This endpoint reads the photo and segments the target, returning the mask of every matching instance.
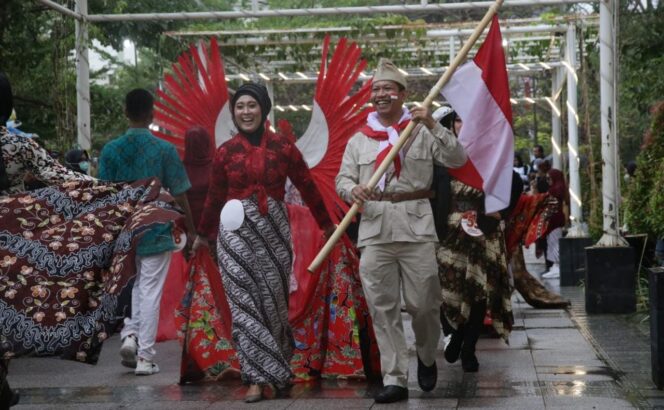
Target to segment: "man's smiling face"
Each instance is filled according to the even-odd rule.
[[[391,117],[395,116],[402,111],[402,107],[406,96],[406,91],[395,82],[388,80],[381,80],[373,83],[371,93],[371,102],[379,116],[384,117]]]

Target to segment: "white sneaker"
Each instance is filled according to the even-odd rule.
[[[135,375],[150,375],[158,373],[159,369],[158,365],[151,360],[147,360],[139,357],[138,360],[135,371]]]
[[[128,335],[123,341],[120,351],[121,360],[121,364],[126,367],[133,368],[137,368],[137,354],[138,346],[137,339],[135,335]]]
[[[555,279],[560,278],[560,269],[558,264],[554,264],[548,272],[542,275],[542,278],[547,279]]]

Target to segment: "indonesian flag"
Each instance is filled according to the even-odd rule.
[[[469,160],[461,168],[449,169],[449,173],[458,180],[483,191],[485,195],[485,212],[490,213],[504,209],[509,205],[513,166],[514,147],[509,86],[501,35],[497,16],[494,16],[489,33],[474,59],[459,67],[441,92],[463,121],[463,125],[458,139],[466,151]]]

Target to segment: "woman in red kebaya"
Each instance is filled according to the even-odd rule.
[[[293,336],[288,320],[289,278],[292,268],[291,232],[284,198],[286,178],[290,179],[302,194],[304,200],[321,228],[329,235],[334,228],[308,167],[297,147],[287,138],[271,132],[264,124],[272,105],[266,87],[253,83],[246,83],[238,89],[231,100],[231,110],[233,121],[239,132],[218,149],[213,165],[208,195],[202,217],[198,227],[199,232],[194,249],[207,245],[207,239],[221,212],[217,243],[217,255],[223,283],[232,316],[232,332],[243,381],[250,386],[244,401],[254,402],[262,399],[264,386],[271,385],[278,390],[288,387],[293,376],[290,365],[293,349]]]

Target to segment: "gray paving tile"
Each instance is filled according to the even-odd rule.
[[[374,410],[407,410],[430,409],[453,409],[457,408],[457,399],[445,399],[433,398],[427,399],[409,398],[409,400],[396,403],[384,404],[374,404],[371,408]]]
[[[340,399],[336,400],[318,399],[301,399],[295,401],[286,408],[289,410],[316,410],[353,409],[369,409],[374,403],[374,399]]]
[[[480,369],[492,369],[498,367],[502,368],[502,367],[534,369],[534,365],[532,356],[529,350],[518,350],[492,351],[477,350],[476,355],[480,363]]]
[[[484,360],[480,357],[480,368],[478,372],[472,375],[468,374],[463,377],[468,378],[472,378],[481,384],[482,382],[495,380],[503,383],[524,382],[528,382],[537,380],[537,375],[534,367],[514,366],[510,366],[494,367],[484,362]]]
[[[538,378],[540,381],[559,382],[573,382],[580,381],[585,382],[608,381],[613,381],[614,379],[609,375],[589,374],[583,375],[561,374],[542,373],[538,373]]]
[[[527,335],[532,349],[537,350],[558,350],[568,352],[576,352],[578,351],[593,352],[592,346],[588,342],[577,329],[573,328],[549,329],[538,328],[536,329],[527,329]]]
[[[562,352],[547,350],[532,350],[531,352],[535,366],[558,366],[562,365],[569,366],[595,366],[600,367],[606,365],[603,361],[599,359],[594,351],[585,351],[585,354],[578,354],[578,352]]]
[[[131,369],[121,366],[118,353],[121,343],[119,335],[115,335],[104,342],[98,364],[91,365],[69,360],[62,360],[58,358],[30,357],[15,359],[10,361],[9,370],[11,384],[17,388],[24,387],[65,387],[88,386],[132,386],[137,384],[159,386],[177,383],[179,379],[181,348],[178,341],[170,341],[157,343],[156,347],[157,353],[155,360],[160,368],[160,373],[146,377],[136,377]]]
[[[124,408],[132,409],[151,410],[191,410],[206,409],[210,407],[213,403],[202,401],[141,401],[136,403],[126,404]]]
[[[210,404],[206,409],[215,410],[241,410],[248,409],[271,410],[282,410],[286,409],[294,403],[294,400],[286,399],[278,399],[276,400],[265,400],[255,403],[246,403],[242,401],[220,401]]]
[[[491,409],[502,408],[532,410],[545,408],[544,400],[540,397],[514,397],[510,398],[494,397],[489,397],[485,398],[480,398],[460,399],[458,409]]]
[[[557,317],[553,318],[524,318],[524,326],[530,330],[536,328],[574,328],[573,322],[567,317]]]
[[[584,409],[599,409],[603,410],[637,408],[627,400],[615,398],[595,397],[582,396],[580,397],[547,397],[543,397],[547,408],[548,409],[564,408],[569,410]]]
[[[49,404],[19,404],[10,408],[13,410],[61,410],[64,408],[68,410],[88,410],[91,408],[90,404],[67,404],[66,407],[61,403]],[[110,410],[123,409],[124,407],[119,404],[108,403],[106,404],[95,404],[94,409],[97,410]]]

